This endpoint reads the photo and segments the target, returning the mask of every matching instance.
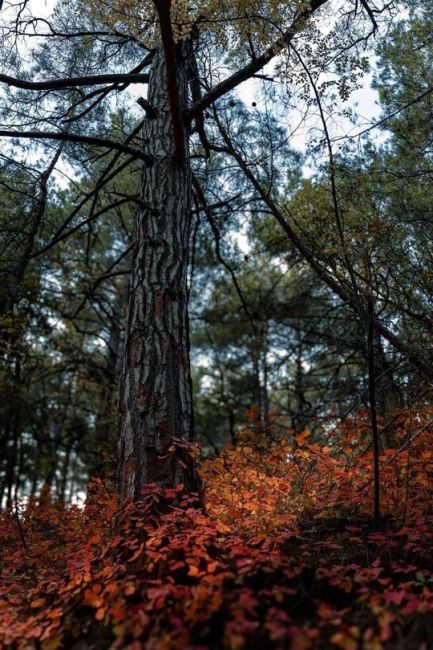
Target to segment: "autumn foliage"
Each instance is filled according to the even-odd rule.
[[[87,641],[88,647],[140,650],[227,648],[231,650],[272,648],[302,650],[312,648],[368,649],[432,647],[433,579],[431,548],[433,528],[433,457],[430,435],[430,410],[403,418],[393,430],[394,447],[381,454],[381,470],[383,523],[375,528],[371,519],[372,485],[372,453],[368,444],[368,423],[363,417],[323,431],[312,444],[308,430],[294,437],[272,435],[261,440],[248,427],[239,437],[238,445],[200,463],[205,490],[205,510],[198,508],[194,495],[185,494],[182,486],[165,492],[149,484],[141,501],[119,511],[117,499],[101,481],[92,483],[85,509],[57,504],[30,504],[24,512],[1,515],[0,647],[5,648],[54,650],[74,647],[79,639]]]

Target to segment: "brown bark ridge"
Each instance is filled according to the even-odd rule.
[[[148,102],[154,109],[154,113],[144,126],[149,155],[155,160],[153,164],[143,170],[141,193],[144,207],[137,214],[135,248],[128,309],[123,373],[120,385],[119,490],[122,499],[139,498],[141,489],[150,482],[169,489],[184,483],[185,489],[195,491],[199,485],[187,447],[193,436],[192,393],[189,354],[187,271],[191,223],[191,173],[186,126],[183,140],[184,152],[180,162],[176,145],[180,140],[176,137],[167,84],[167,64],[161,44],[153,58],[149,77]],[[177,47],[176,88],[181,109],[187,106],[188,86],[187,43]]]

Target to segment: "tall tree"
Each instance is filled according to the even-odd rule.
[[[136,219],[132,277],[130,288],[123,374],[121,381],[120,490],[123,498],[138,496],[143,485],[151,480],[168,487],[181,483],[193,489],[198,485],[185,443],[193,437],[193,423],[189,347],[187,267],[191,241],[191,136],[196,133],[206,156],[213,149],[204,128],[210,107],[220,108],[222,98],[276,60],[280,69],[294,64],[290,47],[299,39],[299,47],[322,57],[327,48],[334,49],[334,55],[347,52],[347,28],[352,31],[353,43],[359,43],[377,28],[378,11],[363,0],[361,16],[356,3],[346,0],[347,11],[337,25],[336,38],[320,32],[320,22],[332,21],[329,15],[314,23],[313,17],[326,6],[333,10],[332,0],[312,0],[306,3],[232,1],[227,3],[204,0],[191,6],[183,0],[160,0],[133,3],[116,0],[89,5],[65,0],[57,5],[52,23],[25,14],[19,9],[15,23],[4,30],[4,38],[29,35],[30,29],[46,41],[37,51],[41,59],[24,77],[16,60],[3,55],[3,63],[12,74],[0,74],[0,79],[9,89],[9,105],[17,110],[5,114],[5,127],[0,132],[3,137],[57,140],[96,147],[139,158],[143,163],[142,190]],[[124,141],[97,132],[89,114],[112,92],[118,92],[132,83],[148,83],[147,97],[139,102],[147,113],[142,139],[133,140],[134,132]],[[219,79],[218,64],[224,51],[229,51],[225,79]],[[55,74],[46,81],[32,79],[44,66]],[[57,56],[58,42],[63,43],[64,57],[60,62]],[[121,67],[121,72],[109,70],[111,63]],[[134,64],[125,74],[125,60]],[[37,102],[32,102],[28,93],[37,93]],[[61,128],[48,127],[62,119]],[[142,72],[150,66],[149,74]]]

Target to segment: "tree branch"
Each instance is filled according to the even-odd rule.
[[[246,300],[241,288],[237,280],[236,274],[231,266],[223,257],[221,253],[220,240],[220,234],[217,226],[213,218],[212,210],[210,208],[207,202],[202,188],[198,180],[194,174],[192,177],[194,191],[198,202],[202,207],[214,236],[216,256],[219,261],[229,273],[231,277],[242,306],[250,324],[254,335],[257,336],[257,330]]]
[[[297,13],[289,29],[258,57],[226,79],[219,83],[198,101],[194,103],[186,113],[186,118],[191,119],[204,110],[221,97],[239,85],[253,76],[258,72],[278,54],[281,50],[286,48],[290,43],[295,35],[300,31],[309,17],[329,0],[311,0],[309,4],[304,6],[302,10]]]
[[[129,274],[132,270],[130,269],[119,271],[113,273],[113,269],[127,256],[132,249],[134,244],[130,244],[126,250],[122,252],[118,258],[112,262],[107,271],[102,274],[95,279],[92,284],[90,288],[86,291],[84,296],[78,307],[76,309],[72,316],[68,317],[72,320],[76,318],[85,305],[87,301],[92,295],[95,290],[104,280],[117,275]]]
[[[294,246],[311,268],[318,276],[342,301],[350,304],[356,309],[357,305],[350,287],[329,274],[320,262],[314,258],[311,252],[301,240],[291,226],[277,205],[265,190],[252,172],[243,158],[234,148],[227,132],[215,114],[214,116],[226,147],[211,147],[220,151],[224,150],[235,159],[241,169],[288,237]],[[415,368],[419,369],[424,376],[430,380],[432,376],[432,369],[428,362],[415,350],[411,349],[396,335],[374,315],[374,327],[395,349],[408,358]]]
[[[112,140],[96,137],[58,132],[28,131],[18,131],[0,130],[0,137],[35,139],[44,139],[92,145],[116,150],[122,153],[125,153],[142,160],[150,167],[153,163],[153,158],[139,150],[119,142]]]
[[[133,74],[112,73],[114,74],[93,75],[82,77],[72,77],[61,79],[55,79],[44,81],[28,81],[0,73],[0,83],[3,83],[10,87],[36,91],[63,90],[86,86],[110,84],[115,83],[148,83],[148,74],[141,73]]]

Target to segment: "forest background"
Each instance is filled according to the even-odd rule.
[[[66,0],[39,14],[34,2],[4,2],[1,11],[0,302],[0,501],[4,514],[5,577],[0,587],[1,639],[7,646],[56,648],[76,638],[84,613],[76,607],[84,601],[92,648],[95,623],[110,629],[101,647],[221,647],[249,647],[258,628],[265,647],[394,647],[431,642],[423,616],[431,615],[431,568],[427,550],[431,533],[432,227],[432,10],[428,0],[399,2],[204,3],[169,3],[97,2],[89,8],[78,0]],[[245,604],[226,611],[222,594],[235,579]],[[43,567],[59,534],[65,547],[49,580]],[[21,583],[14,572],[29,562],[29,547],[38,586]],[[284,567],[287,582],[266,584],[270,551],[275,571]],[[378,101],[368,120],[355,100],[362,92]],[[323,570],[317,544],[335,555]],[[286,562],[286,550],[303,568],[298,576]],[[124,571],[119,549],[130,554],[131,571]],[[206,626],[198,615],[200,597],[206,604]],[[351,549],[358,539],[375,557]],[[119,536],[118,507],[128,517]],[[63,509],[83,500],[90,495],[85,509]],[[315,570],[315,596],[305,597]],[[166,146],[171,167],[157,157]],[[405,627],[404,617],[414,616],[418,625]],[[149,286],[168,281],[159,295]],[[293,601],[314,600],[302,610]],[[77,617],[73,623],[65,616],[70,607]],[[162,226],[158,210],[171,217]],[[193,599],[197,611],[184,616]],[[230,560],[220,549],[233,546]],[[393,583],[397,562],[402,575]],[[182,583],[189,594],[173,591]],[[84,566],[76,559],[86,549]],[[368,602],[368,618],[359,602]]]

